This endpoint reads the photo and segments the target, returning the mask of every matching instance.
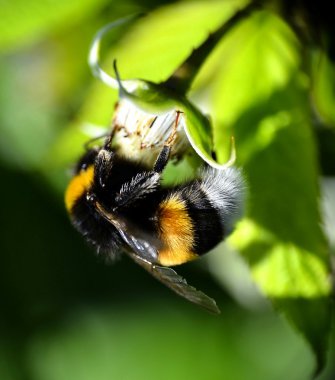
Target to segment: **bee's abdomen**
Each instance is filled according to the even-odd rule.
[[[159,236],[163,244],[163,248],[158,251],[158,260],[161,265],[169,266],[178,265],[191,260],[197,257],[197,254],[193,251],[194,243],[194,223],[188,211],[187,204],[177,191],[168,195],[160,204],[158,208],[158,230]]]
[[[243,179],[241,173],[238,169],[232,167],[224,170],[219,170],[209,167],[202,171],[202,178],[200,182],[200,186],[202,190],[206,195],[206,197],[210,202],[212,206],[217,212],[224,231],[224,237],[230,234],[233,230],[237,221],[243,216],[244,196],[244,190],[245,188]]]
[[[201,183],[197,181],[194,183],[182,193],[185,198],[185,203],[187,206],[187,212],[192,221],[193,229],[193,250],[197,255],[201,255],[207,252],[216,246],[224,237],[224,227],[220,219],[219,213],[212,204],[205,191],[201,187]]]
[[[164,244],[164,248],[159,251],[158,257],[160,264],[168,266],[181,264],[191,260],[209,251],[224,239],[233,229],[235,223],[242,213],[243,183],[240,172],[235,169],[228,169],[224,171],[208,168],[203,171],[201,178],[171,191],[159,206],[158,217],[158,222],[160,237]]]

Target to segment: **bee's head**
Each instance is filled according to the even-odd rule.
[[[95,164],[96,158],[98,154],[98,150],[94,147],[93,149],[87,150],[83,156],[79,160],[75,168],[75,173],[68,185],[65,194],[65,204],[67,210],[70,214],[72,210],[77,201],[85,195],[89,191],[92,186],[94,180]]]
[[[103,204],[108,203],[103,199],[108,199],[109,189],[105,187],[110,174],[110,170],[113,159],[113,153],[107,149],[102,148],[98,149],[90,149],[81,157],[77,164],[75,173],[68,186],[65,193],[65,200],[66,208],[70,216],[72,223],[79,232],[84,235],[85,239],[91,244],[100,252],[107,252],[109,256],[115,250],[114,248],[119,244],[120,240],[115,229],[104,219],[98,213],[95,205],[97,200]]]
[[[76,165],[74,170],[74,174],[77,175],[82,171],[86,171],[89,166],[94,165],[95,160],[100,150],[96,147],[84,151],[86,152],[81,156]]]

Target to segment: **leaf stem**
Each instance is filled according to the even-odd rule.
[[[223,37],[242,20],[249,16],[254,11],[260,8],[260,1],[253,1],[245,7],[237,12],[214,32],[210,34],[206,40],[198,47],[194,49],[188,57],[174,72],[162,85],[171,89],[182,95],[187,93],[193,81],[202,65],[212,51]]]

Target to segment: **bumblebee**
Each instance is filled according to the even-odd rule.
[[[155,277],[181,296],[213,313],[220,312],[214,300],[190,285],[170,267],[182,264],[195,259],[209,251],[231,233],[242,212],[243,183],[240,171],[232,167],[222,170],[206,167],[201,170],[197,178],[177,186],[161,187],[162,174],[169,160],[176,132],[174,127],[171,135],[164,144],[151,167],[142,162],[137,162],[119,154],[112,149],[109,136],[103,146],[88,149],[78,162],[75,173],[66,190],[65,199],[66,208],[74,226],[95,249],[98,253],[108,258],[113,258],[123,251]]]

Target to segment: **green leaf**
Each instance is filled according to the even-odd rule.
[[[178,7],[168,7],[155,12],[135,26],[134,30],[121,41],[121,47],[111,54],[118,62],[123,74],[127,69],[127,65],[122,63],[124,53],[127,57],[127,61],[131,62],[130,69],[134,71],[134,65],[139,62],[142,68],[154,64],[159,69],[156,81],[163,80],[164,68],[170,66],[169,61],[185,54],[185,48],[182,43],[192,36],[193,45],[198,33],[203,32],[203,25],[205,21],[208,25],[207,34],[222,25],[233,14],[237,11],[236,6],[246,2],[240,1],[223,6],[221,2],[183,4]],[[213,148],[212,143],[212,131],[210,120],[193,104],[183,96],[164,87],[165,83],[158,84],[145,80],[124,80],[124,74],[119,82],[122,96],[127,97],[139,107],[149,112],[159,112],[174,109],[183,111],[186,122],[186,130],[190,143],[200,156],[207,162],[213,165],[217,164],[212,157]],[[192,22],[192,34],[188,34],[187,21],[184,17],[179,17],[179,15],[187,14]],[[175,43],[178,48],[168,49],[164,46],[166,42],[170,44]],[[168,77],[175,71],[177,64],[175,63],[173,69],[171,67]],[[143,43],[139,44],[141,33],[145,35]],[[169,33],[168,41],[166,31],[173,28],[173,33]],[[149,55],[147,50],[154,48],[154,53]],[[150,69],[151,80],[156,72]],[[137,70],[133,75],[138,77],[141,70]],[[150,56],[150,63],[146,62]],[[165,64],[160,63],[163,58]],[[156,46],[158,41],[161,46]],[[127,47],[126,51],[123,47]]]
[[[328,58],[325,54],[319,52],[318,54],[314,54],[312,61],[312,93],[314,102],[316,106],[317,111],[326,124],[335,127],[335,106],[334,108],[335,100],[335,69],[334,65]]]
[[[189,55],[195,47],[199,46],[208,36],[210,32],[215,30],[248,1],[242,0],[235,0],[226,2],[214,1],[180,2],[156,9],[136,23],[119,42],[117,46],[110,54],[106,61],[105,67],[110,69],[112,75],[113,59],[117,60],[120,75],[122,79],[137,78],[143,78],[157,83],[168,78],[174,71]]]
[[[32,0],[28,3],[23,0],[2,1],[1,8],[0,45],[0,50],[11,50],[40,39],[44,35],[48,33],[53,32],[65,26],[79,24],[83,18],[100,9],[107,0]]]
[[[249,188],[247,215],[230,241],[239,249],[250,265],[253,277],[261,290],[272,300],[275,307],[283,313],[304,336],[312,347],[317,359],[317,372],[324,366],[330,321],[329,296],[331,291],[329,261],[327,244],[320,226],[318,175],[314,136],[311,131],[310,114],[305,77],[298,70],[299,64],[298,47],[293,35],[284,23],[268,13],[261,12],[248,19],[222,46],[224,64],[216,88],[215,106],[216,125],[215,134],[218,157],[224,157],[224,151],[219,149],[226,141],[229,131],[233,127],[237,145],[237,157],[244,170]],[[240,48],[232,50],[234,44]]]
[[[164,87],[164,84],[158,85],[154,83],[142,80],[122,81],[118,78],[121,96],[128,99],[144,111],[155,114],[160,114],[161,112],[174,110],[183,112],[183,116],[185,120],[185,129],[190,143],[199,155],[208,163],[214,165],[216,164],[211,155],[213,150],[212,143],[212,132],[210,123],[208,118],[202,114],[200,110],[185,97],[170,91]],[[129,92],[126,87],[132,88]]]
[[[244,153],[244,168],[250,188],[250,199],[247,219],[240,226],[234,237],[233,241],[250,264],[254,279],[261,289],[302,333],[310,343],[317,357],[318,369],[322,368],[325,358],[330,315],[328,296],[331,291],[329,262],[327,246],[320,224],[317,174],[314,143],[309,124],[304,112],[308,115],[308,109],[297,109],[294,99],[291,105],[284,101],[295,92],[292,87],[275,95],[270,101],[274,108],[267,106],[266,111],[271,115],[265,115],[260,106],[258,113],[254,110],[244,114],[245,119],[237,122],[236,129],[236,139],[246,151],[251,144],[249,139],[253,139],[255,144],[259,141],[263,141],[258,150],[252,149]],[[250,125],[254,126],[253,130],[254,136],[247,136]],[[271,140],[264,132],[264,128],[271,129]],[[284,124],[279,122],[283,116],[290,120]],[[294,96],[305,96],[296,92]],[[283,115],[283,107],[288,114]]]
[[[284,87],[290,79],[292,70],[299,65],[298,44],[292,32],[281,20],[270,13],[262,11],[252,15],[238,26],[222,43],[220,47],[220,66],[214,82],[214,94],[213,102],[214,110],[215,143],[218,148],[217,153],[219,159],[224,160],[225,151],[221,148],[226,145],[227,137],[232,133],[231,129],[238,117],[247,109],[270,96],[274,90]]]
[[[190,47],[194,48],[204,42],[204,25],[206,25],[206,32],[205,37],[227,21],[237,10],[239,6],[245,5],[246,1],[238,1],[230,3],[212,2],[204,2],[181,4],[177,6],[163,8],[153,13],[143,21],[139,22],[133,30],[123,40],[112,56],[117,59],[122,74],[121,78],[140,77],[142,68],[146,69],[143,76],[150,70],[150,80],[163,81],[170,76],[192,51]],[[189,140],[192,146],[205,161],[213,165],[218,164],[212,157],[212,130],[210,120],[193,104],[185,98],[172,93],[157,85],[153,87],[152,82],[145,81],[142,86],[138,85],[135,91],[128,95],[140,106],[145,109],[151,104],[158,107],[168,107],[174,104],[176,109],[183,111],[186,121],[186,128]],[[143,34],[143,44],[139,42]],[[152,54],[148,54],[150,50],[154,50]],[[126,64],[131,61],[131,65]],[[183,17],[187,14],[188,18]],[[126,56],[127,60],[122,57]]]
[[[194,47],[202,43],[210,32],[231,16],[245,1],[238,0],[225,3],[218,1],[175,4],[157,9],[139,21],[133,26],[110,52],[103,67],[113,76],[113,60],[116,59],[122,81],[126,83],[129,78],[146,78],[154,82],[159,82],[168,78],[175,69],[190,53]],[[96,135],[94,126],[103,126],[108,127],[117,97],[117,92],[99,83],[95,83],[89,92],[82,109],[77,117],[76,122],[69,125],[68,129],[61,134],[50,151],[48,166],[61,167],[75,161],[82,147],[85,140]],[[209,120],[192,104],[185,99],[176,98],[171,94],[161,96],[165,107],[167,102],[170,107],[176,105],[183,109],[188,120],[188,129],[195,143],[204,155],[211,159],[211,154],[212,145]],[[139,86],[135,94],[141,97],[146,105],[155,97],[158,87],[149,82],[136,82]]]

